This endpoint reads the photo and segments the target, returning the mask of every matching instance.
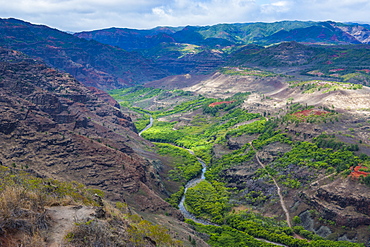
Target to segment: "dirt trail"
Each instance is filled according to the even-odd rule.
[[[291,222],[290,215],[286,207],[284,199],[281,193],[281,189],[277,182],[276,182],[275,178],[268,173],[268,170],[267,172],[268,174],[272,179],[277,189],[278,194],[280,199],[280,203],[283,210],[285,212],[286,218],[287,223],[290,228],[292,227]],[[252,144],[252,142],[250,142],[250,144],[254,151],[256,151],[256,155],[255,156],[257,160],[257,161],[265,170],[265,165],[261,162],[257,154],[257,151]]]
[[[47,213],[51,218],[54,223],[49,230],[49,235],[47,241],[48,242],[47,247],[61,247],[65,245],[63,244],[65,235],[73,228],[75,222],[78,222],[90,218],[94,217],[95,210],[93,207],[79,206],[75,206],[72,205],[68,206],[59,206],[47,208]]]
[[[326,179],[327,178],[331,177],[331,176],[335,175],[335,173],[331,173],[333,174],[330,174],[321,178],[318,179],[310,184],[310,186],[314,186],[320,184],[318,183]]]

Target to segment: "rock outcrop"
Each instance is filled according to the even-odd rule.
[[[301,198],[303,198],[305,202],[312,206],[319,211],[323,218],[334,221],[339,225],[351,227],[357,227],[361,225],[370,225],[370,198],[367,187],[350,178],[345,179],[338,179],[326,185],[321,186],[318,188],[313,188],[301,194]]]
[[[138,136],[136,129],[129,116],[125,115],[117,108],[105,102],[68,74],[61,73],[25,56],[20,53],[5,49],[0,49],[0,162],[6,166],[33,171],[41,175],[62,180],[73,180],[104,190],[111,200],[125,200],[139,210],[156,212],[163,211],[181,218],[182,216],[160,197],[166,195],[157,169],[152,165],[151,161],[137,153],[145,153],[152,144]],[[156,156],[152,154],[151,159]]]

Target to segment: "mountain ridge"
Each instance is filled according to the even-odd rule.
[[[30,23],[15,19],[0,19],[0,46],[20,51],[36,59],[40,59],[52,66],[61,70],[69,73],[86,85],[97,87],[103,89],[112,89],[151,80],[154,78],[158,79],[169,75],[168,72],[162,70],[157,67],[150,61],[135,53],[128,52],[122,49],[99,43],[95,41],[87,41],[61,31],[42,25],[34,25]]]
[[[184,43],[188,43],[198,45],[207,45],[207,39],[215,39],[217,43],[224,46],[231,45],[244,45],[253,43],[266,45],[286,41],[311,42],[315,43],[342,44],[370,43],[367,38],[363,39],[361,36],[368,36],[370,31],[368,30],[366,25],[362,26],[356,23],[352,24],[347,24],[330,21],[323,22],[303,21],[279,21],[281,22],[266,23],[260,22],[252,23],[218,24],[210,26],[188,26],[181,28],[166,28],[167,37],[173,37],[173,42]],[[111,28],[86,32],[78,32],[74,34],[75,36],[88,39],[93,39],[106,44],[115,45],[124,49],[131,50],[150,49],[150,44],[158,34],[162,27],[157,27],[153,29],[141,30],[122,28]],[[308,34],[310,29],[316,30],[320,35],[310,36],[310,40],[298,40],[300,36]],[[122,43],[118,41],[126,39],[141,39],[141,46],[137,46],[135,42],[131,44],[126,42]],[[126,35],[124,31],[129,31],[130,37]],[[356,35],[350,30],[356,29]],[[331,38],[336,35],[336,40]],[[321,32],[327,32],[326,36]],[[161,42],[168,42],[165,39]],[[285,37],[283,34],[289,35]],[[215,45],[210,46],[215,48]],[[360,35],[357,33],[364,33]]]

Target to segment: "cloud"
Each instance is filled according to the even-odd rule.
[[[370,1],[366,0],[247,0],[13,0],[3,2],[0,11],[0,17],[13,17],[36,23],[40,23],[63,30],[74,31],[90,30],[110,27],[149,28],[161,26],[209,25],[222,23],[292,20],[322,20],[370,22]]]
[[[274,15],[274,14],[287,12],[290,10],[291,6],[291,2],[287,1],[278,1],[276,2],[275,2],[268,4],[261,5],[261,14],[266,15]]]
[[[370,19],[368,14],[370,10],[370,2],[367,0],[343,0],[339,1],[335,0],[290,0],[291,7],[289,12],[287,12],[286,17],[290,19],[294,17],[301,20],[330,20],[346,22],[347,21],[357,21],[370,22]]]

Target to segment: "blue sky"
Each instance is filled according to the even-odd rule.
[[[1,0],[0,18],[18,18],[32,23],[41,24],[67,31],[77,31],[92,30],[113,27],[121,27],[147,29],[158,26],[211,25],[221,23],[270,22],[284,20],[308,20],[319,21],[330,20],[342,22],[359,22],[370,23],[370,0],[171,0],[42,0]]]

